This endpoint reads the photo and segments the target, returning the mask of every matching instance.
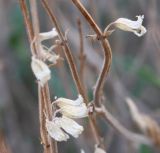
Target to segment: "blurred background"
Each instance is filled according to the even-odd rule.
[[[160,0],[81,0],[101,28],[104,29],[109,23],[114,21],[118,18],[123,17],[136,20],[135,16],[144,14],[144,25],[147,29],[147,33],[142,37],[138,37],[132,33],[117,30],[111,35],[109,39],[113,53],[113,60],[110,72],[106,81],[104,91],[106,98],[106,105],[109,110],[125,127],[135,132],[140,133],[133,122],[125,102],[125,97],[131,97],[141,111],[146,113],[155,119],[160,124],[160,45]],[[31,153],[42,152],[42,147],[40,143],[38,111],[37,83],[32,73],[30,65],[31,60],[30,48],[20,8],[17,0],[1,0],[0,3],[0,89],[0,141],[5,141],[11,153]],[[79,60],[80,46],[77,20],[80,19],[82,24],[82,29],[84,44],[84,50],[86,57],[84,72],[84,78],[85,86],[88,92],[89,99],[92,100],[92,95],[93,87],[100,71],[103,60],[102,50],[97,42],[84,38],[89,34],[94,34],[91,29],[77,10],[70,0],[50,0],[50,5],[54,10],[63,31],[69,30],[67,37],[76,63],[79,71],[80,64]],[[107,124],[99,120],[100,133],[104,138],[108,153],[159,153],[158,149],[152,148],[148,146],[142,145],[136,148]],[[51,96],[63,97],[73,99],[77,98],[77,94],[66,60],[65,60],[52,69],[52,79],[50,80]],[[82,147],[86,153],[93,153],[93,143],[88,134],[90,130],[87,125],[87,119],[83,124],[86,126],[84,134],[77,139],[72,139],[66,143],[59,143],[60,153],[72,153],[79,152]],[[39,1],[38,6],[41,32],[50,31],[53,27]],[[64,57],[63,53],[60,49],[59,54]]]

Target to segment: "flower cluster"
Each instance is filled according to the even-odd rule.
[[[51,121],[50,122],[47,118],[46,121],[46,128],[50,136],[57,141],[67,141],[68,138],[69,140],[69,134],[76,138],[81,134],[83,130],[83,126],[80,125],[71,118],[82,118],[87,116],[88,114],[87,107],[81,95],[80,94],[76,100],[72,100],[64,98],[58,98],[55,102],[54,100],[53,105],[57,105],[59,108],[55,113]],[[55,45],[54,45],[49,48],[48,48],[42,44],[43,41],[57,37],[59,35],[58,34],[54,27],[51,31],[43,33],[40,33],[37,38],[34,39],[34,43],[39,46],[40,59],[39,59],[34,56],[32,56],[31,68],[37,80],[42,87],[46,84],[45,83],[51,79],[51,72],[46,62],[51,62],[52,64],[56,64],[58,59],[59,59],[59,55],[57,55],[53,52],[50,52],[57,46]],[[60,113],[60,116],[57,116],[58,113]]]
[[[60,58],[59,55],[57,55],[53,52],[52,51],[56,45],[54,45],[49,48],[48,48],[42,44],[42,41],[50,39],[52,39],[58,36],[58,34],[55,28],[52,29],[52,30],[48,32],[40,33],[37,38],[35,38],[33,42],[37,43],[38,47],[39,47],[40,59],[34,56],[32,56],[31,67],[34,74],[37,80],[42,87],[43,87],[46,82],[50,80],[51,76],[51,72],[48,66],[45,62],[47,61],[53,63],[51,64],[56,64],[58,59]]]
[[[69,134],[76,138],[81,134],[83,130],[83,126],[80,125],[72,119],[70,118],[82,118],[87,116],[88,114],[87,108],[85,104],[81,95],[80,94],[76,100],[72,100],[64,98],[58,98],[55,102],[54,100],[53,104],[58,104],[56,105],[60,108],[54,113],[56,113],[53,117],[53,118],[50,122],[47,118],[46,121],[46,128],[50,136],[57,141],[67,141],[68,138],[69,140]],[[59,113],[60,111],[61,115],[60,116],[56,116],[57,112]]]

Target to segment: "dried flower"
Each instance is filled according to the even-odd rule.
[[[45,40],[54,38],[58,36],[58,34],[55,28],[54,27],[51,31],[47,32],[40,33],[38,38],[40,42],[41,41],[44,41]]]
[[[60,125],[56,124],[52,121],[46,120],[46,128],[50,136],[57,141],[67,141],[68,138],[69,140],[69,136],[63,131],[62,130],[59,126]]]
[[[45,83],[50,80],[51,76],[51,72],[47,65],[41,60],[37,59],[36,57],[32,56],[32,58],[31,67],[34,74],[41,86],[44,86]]]
[[[108,26],[106,28],[104,32],[106,35],[108,30],[112,25],[122,30],[132,32],[139,37],[144,35],[147,31],[146,29],[142,24],[144,17],[144,15],[138,15],[140,16],[135,16],[137,17],[137,21],[133,21],[129,19],[125,18],[120,18],[116,20],[116,21],[112,23]]]
[[[87,106],[86,105],[83,101],[83,99],[81,95],[80,94],[76,100],[72,100],[64,98],[59,98],[53,103],[57,103],[57,104],[60,108],[60,110],[62,113],[64,115],[71,118],[82,118],[87,116],[88,114]]]
[[[55,117],[54,120],[55,124],[60,126],[63,130],[71,135],[76,138],[81,134],[83,130],[83,126],[80,125],[73,120],[65,116],[61,116],[63,117]]]

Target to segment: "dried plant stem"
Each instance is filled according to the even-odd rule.
[[[30,19],[28,10],[27,5],[25,0],[19,0],[20,7],[23,15],[26,28],[29,40],[30,44],[31,44],[34,37],[34,36],[31,20]],[[35,49],[34,47],[34,50],[30,50],[32,51],[32,55],[35,55],[36,54]]]
[[[79,50],[80,54],[79,52],[80,67],[80,79],[82,83],[84,89],[85,91],[84,82],[84,78],[83,80],[84,74],[84,70],[86,57],[84,51],[83,35],[82,30],[82,24],[80,19],[78,19],[77,22],[79,34],[80,48],[80,52]]]
[[[144,144],[151,145],[152,143],[147,137],[131,132],[118,122],[119,121],[115,119],[108,111],[105,107],[106,106],[101,105],[101,108],[95,108],[95,112],[96,111],[98,115],[100,115],[109,123],[110,123],[111,126],[117,131],[121,134],[127,139],[135,143],[140,144]]]
[[[46,85],[41,89],[41,93],[43,97],[43,101],[39,101],[44,103],[45,111],[44,111],[46,114],[46,119],[47,117],[50,121],[52,119],[52,115],[51,104],[49,88],[47,82]],[[34,34],[36,38],[38,38],[39,32],[40,30],[39,31],[39,26],[38,13],[36,0],[30,0],[31,12],[34,31]],[[44,152],[49,153],[57,153],[57,146],[56,148],[53,146],[56,146],[56,141],[52,140],[49,135],[47,138],[47,140],[49,143],[50,144],[46,146],[45,144],[44,148]],[[41,47],[37,44],[39,44],[37,41],[39,41],[38,39],[37,40],[35,43],[36,50],[37,52],[37,56],[40,57],[39,52],[40,48],[38,47]]]
[[[53,145],[51,138],[48,135],[45,126],[45,118],[51,119],[52,115],[50,99],[48,84],[47,86],[46,84],[44,88],[39,87],[41,86],[39,84],[38,86],[39,104],[39,111],[40,129],[40,133],[42,142],[44,149],[44,153],[57,153],[57,145],[55,140]],[[34,25],[32,29],[32,24],[30,20],[27,6],[25,0],[19,0],[20,5],[22,13],[23,14],[26,27],[30,44],[31,44],[34,38],[35,35],[36,37],[39,33],[39,25],[37,9],[36,2],[35,0],[30,0],[31,12],[33,24]],[[40,47],[36,44],[35,43],[34,50],[32,50],[32,55],[40,57],[39,56],[39,51],[38,53],[39,48]],[[46,117],[44,114],[44,113],[47,115]],[[34,27],[34,31],[33,29]]]
[[[51,19],[51,20],[55,26],[55,27],[57,30],[59,34],[59,37],[62,43],[63,43],[63,47],[67,61],[69,65],[70,71],[71,69],[72,76],[76,85],[78,91],[83,97],[85,101],[86,104],[88,101],[88,99],[86,95],[84,90],[83,89],[78,73],[77,68],[76,70],[76,66],[75,64],[70,50],[66,42],[65,38],[60,29],[57,21],[56,18],[52,12],[46,1],[47,0],[42,0],[42,3],[46,11]],[[101,138],[98,133],[97,129],[91,118],[89,118],[89,122],[91,127],[92,133],[93,131],[93,136],[95,140],[95,141],[97,144],[101,144]]]
[[[44,152],[48,152],[50,151],[45,151],[49,148],[46,146],[50,146],[49,145],[48,139],[47,132],[45,129],[45,119],[46,119],[45,115],[43,111],[44,111],[44,102],[42,101],[44,101],[41,87],[39,86],[41,85],[38,85],[38,89],[39,101],[39,114],[40,128],[41,142],[46,149],[44,149]]]
[[[95,86],[94,95],[94,101],[96,105],[96,106],[100,106],[101,104],[100,99],[102,91],[106,77],[107,73],[108,74],[110,67],[112,59],[112,54],[109,42],[103,37],[103,33],[102,32],[96,23],[88,12],[84,7],[80,1],[81,0],[72,0],[72,1],[82,14],[95,32],[97,36],[97,37],[100,41],[104,51],[104,61],[102,69],[100,74],[98,78]]]

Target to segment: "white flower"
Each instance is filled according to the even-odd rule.
[[[44,41],[45,40],[54,38],[58,36],[58,34],[55,28],[54,27],[51,31],[47,32],[40,33],[38,38],[40,42],[41,41]]]
[[[133,21],[129,19],[125,18],[120,18],[116,20],[116,21],[112,23],[106,28],[104,33],[108,33],[107,32],[110,26],[114,25],[116,27],[122,30],[132,32],[136,35],[140,37],[140,36],[144,35],[147,31],[146,29],[142,24],[144,17],[144,15],[138,15],[140,16],[135,16],[137,17],[137,21]]]
[[[88,116],[88,112],[86,104],[83,101],[83,99],[81,95],[80,94],[76,100],[72,100],[64,98],[59,98],[53,103],[57,103],[57,104],[60,108],[61,113],[66,116],[72,118],[82,118]]]
[[[94,153],[106,153],[106,151],[101,148],[97,147],[98,146],[95,146],[95,150]]]
[[[61,116],[63,117],[56,117],[53,119],[56,125],[59,125],[63,130],[71,135],[76,138],[81,134],[83,130],[83,126],[80,125],[73,120],[65,116]]]
[[[70,138],[69,137],[66,133],[62,131],[58,124],[56,124],[52,121],[46,120],[46,128],[50,136],[57,141],[68,141],[66,140]]]
[[[38,59],[33,56],[32,57],[31,67],[34,74],[37,79],[42,87],[43,87],[46,82],[50,80],[51,76],[51,72],[47,65],[41,60]]]

